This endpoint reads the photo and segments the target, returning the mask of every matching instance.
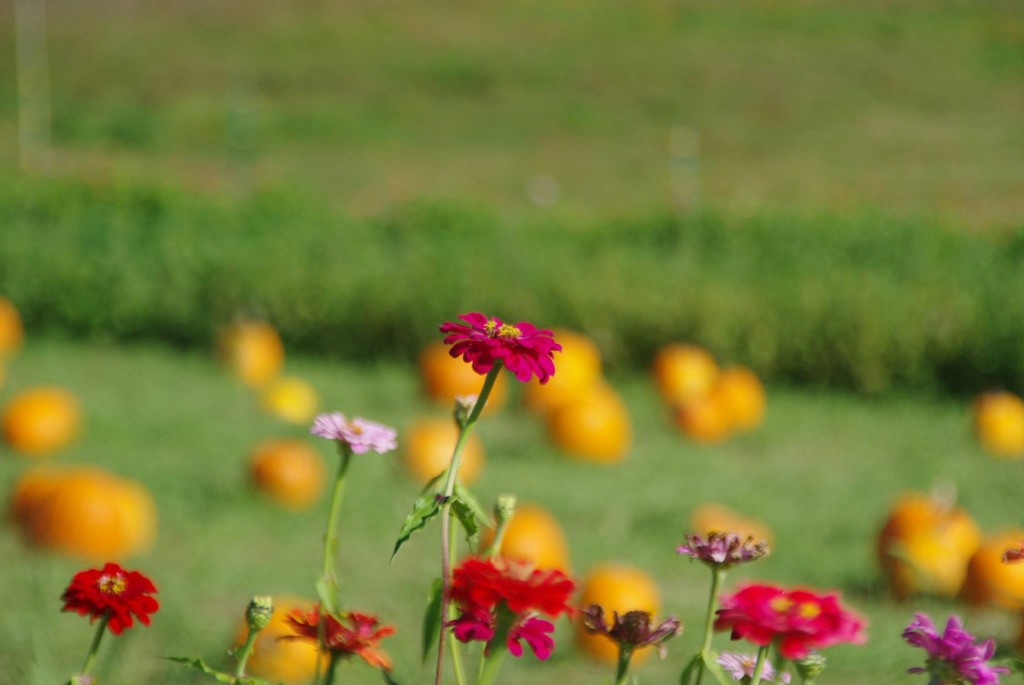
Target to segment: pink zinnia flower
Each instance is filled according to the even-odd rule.
[[[677,553],[691,557],[709,566],[728,569],[733,566],[757,560],[769,553],[768,542],[761,541],[755,542],[752,537],[743,538],[734,533],[712,532],[705,537],[693,534],[685,536],[687,544],[677,548]]]
[[[554,340],[552,331],[539,329],[527,322],[509,324],[496,317],[488,317],[478,312],[458,316],[470,325],[447,322],[440,326],[440,332],[447,334],[443,342],[453,345],[448,354],[455,358],[462,357],[478,374],[486,375],[498,361],[503,363],[519,381],[528,382],[535,374],[542,385],[555,373],[553,353],[562,349],[561,345]]]
[[[715,623],[715,630],[731,629],[733,639],[745,639],[760,646],[766,646],[777,640],[778,649],[781,656],[788,659],[802,659],[815,650],[842,643],[860,644],[866,641],[865,620],[842,607],[836,594],[819,594],[811,590],[801,589],[788,590],[768,585],[753,584],[743,587],[735,594],[723,598]]]
[[[159,604],[153,596],[157,591],[151,580],[136,571],[127,571],[115,563],[107,562],[102,569],[92,569],[77,573],[61,597],[64,602],[63,611],[74,611],[81,615],[90,615],[90,622],[109,615],[108,629],[116,636],[133,625],[133,615],[144,625],[150,625],[150,615],[158,610]]]
[[[745,654],[730,652],[722,652],[716,660],[734,680],[740,681],[745,678],[749,680],[753,675],[755,669],[757,657],[753,654]],[[761,681],[774,682],[775,678],[775,670],[770,661],[766,660],[761,675]],[[783,683],[789,683],[791,678],[789,673],[782,673],[779,681]]]
[[[928,654],[925,667],[908,668],[909,673],[928,673],[931,677],[930,683],[942,685],[999,685],[999,674],[1011,673],[1008,668],[988,665],[994,653],[996,643],[991,639],[977,644],[974,636],[964,630],[961,620],[955,615],[950,616],[943,634],[938,634],[932,621],[927,615],[918,613],[901,635],[909,644],[924,649]]]
[[[350,422],[339,412],[321,414],[316,417],[310,430],[311,434],[327,439],[335,440],[348,446],[354,454],[362,454],[371,450],[382,454],[395,449],[397,445],[396,441],[397,431],[385,425],[357,417]]]

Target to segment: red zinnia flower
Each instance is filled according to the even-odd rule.
[[[478,312],[458,316],[471,325],[447,322],[440,327],[440,331],[447,334],[444,340],[445,344],[453,344],[449,352],[452,357],[461,357],[471,365],[476,374],[486,375],[497,362],[502,362],[516,377],[519,381],[528,382],[535,374],[542,385],[555,373],[553,353],[562,349],[561,345],[554,340],[552,331],[538,329],[528,322],[520,322],[514,325],[506,323],[496,317],[488,317]]]
[[[510,652],[518,658],[524,651],[519,641],[525,641],[539,660],[547,659],[555,646],[550,634],[555,630],[553,624],[537,617],[538,612],[555,617],[562,613],[571,614],[573,610],[567,603],[574,590],[574,583],[559,570],[536,570],[530,564],[500,559],[487,559],[469,558],[454,570],[451,597],[459,606],[462,612],[458,618],[448,623],[457,639],[464,642],[475,641],[489,642],[495,637],[498,609],[515,614],[515,619],[504,638]]]
[[[159,607],[157,600],[150,595],[158,592],[152,582],[139,572],[125,570],[115,563],[107,563],[103,568],[83,571],[76,574],[60,599],[65,602],[62,611],[74,611],[81,615],[90,615],[90,622],[109,615],[108,627],[113,634],[117,635],[133,625],[133,614],[144,625],[150,625],[149,615],[156,612]]]
[[[760,646],[767,646],[777,639],[780,656],[789,659],[802,659],[812,651],[842,643],[861,644],[867,639],[864,632],[865,620],[842,607],[836,594],[818,594],[813,591],[801,589],[788,590],[767,585],[754,584],[743,587],[733,595],[723,598],[715,623],[716,630],[732,629],[732,639],[745,639]]]
[[[512,612],[517,614],[536,611],[555,617],[562,613],[572,614],[572,608],[567,603],[574,589],[574,582],[557,569],[542,570],[534,569],[531,564],[502,559],[480,559],[471,557],[465,560],[453,573],[452,599],[461,606],[488,609],[494,608],[499,602],[504,602]]]
[[[332,615],[326,615],[326,626],[325,641],[327,649],[337,656],[345,656],[358,655],[372,667],[391,671],[392,664],[389,656],[378,648],[380,640],[395,633],[395,629],[390,626],[379,626],[379,620],[374,616],[350,611],[342,620],[348,623],[351,627],[344,625]],[[280,639],[298,639],[318,641],[318,633],[321,616],[320,607],[316,606],[309,612],[298,609],[293,610],[287,618],[290,627],[296,632],[296,636],[287,636]]]

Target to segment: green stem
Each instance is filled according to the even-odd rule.
[[[111,616],[110,610],[102,618],[95,632],[86,658],[80,673],[83,676],[88,674],[94,662],[101,642]]]
[[[719,567],[711,567],[712,579],[706,616],[703,640],[700,653],[701,657],[697,672],[695,685],[700,685],[705,670],[703,657],[710,652],[714,629],[714,619],[720,591],[726,574],[725,570]]]
[[[450,640],[450,649],[454,672],[457,685],[465,685],[465,675],[460,645],[459,640]],[[457,556],[458,545],[454,541],[449,548],[449,567],[453,567]],[[444,617],[445,622],[454,618],[452,609],[450,606],[448,610],[448,615]]]
[[[632,648],[620,645],[616,675],[615,680],[615,685],[626,685],[628,677],[630,664],[632,655]]]
[[[442,578],[441,613],[442,618],[449,616],[451,585],[451,569],[450,502],[465,445],[484,407],[496,379],[502,368],[501,361],[495,363],[485,378],[482,389],[470,414],[462,425],[445,477],[445,481],[440,510]],[[444,651],[447,631],[442,628],[439,635],[437,662],[435,672],[435,685],[442,685]]]
[[[329,510],[327,528],[324,539],[324,549],[321,585],[331,593],[336,586],[336,578],[335,563],[338,539],[337,532],[346,481],[346,476],[352,455],[351,448],[345,443],[339,443],[340,455],[339,467],[334,482]],[[326,650],[326,633],[327,613],[334,607],[324,607],[321,602],[318,630],[318,644],[321,650]],[[315,673],[314,684],[319,685],[322,681],[322,662],[318,658]],[[329,668],[333,673],[333,658]]]
[[[260,631],[255,630],[250,627],[245,642],[238,653],[236,666],[234,676],[239,679],[245,675],[245,666],[253,650],[254,645]]]
[[[329,662],[327,674],[326,685],[331,685],[333,684],[337,666],[341,660],[335,652],[331,652]]]
[[[508,650],[503,641],[493,641],[487,643],[487,648],[481,660],[480,674],[476,685],[492,685],[494,684]]]
[[[759,647],[757,659],[751,681],[751,685],[759,685],[767,662],[767,656],[769,649],[769,645]]]

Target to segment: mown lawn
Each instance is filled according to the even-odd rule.
[[[1019,122],[1024,103],[1024,21],[1015,2],[721,2],[522,0],[485,5],[449,0],[424,5],[310,1],[284,4],[270,0],[156,3],[116,2],[97,12],[94,2],[55,0],[48,4],[55,170],[95,178],[170,181],[205,192],[271,185],[313,187],[347,209],[372,215],[398,202],[424,196],[467,199],[515,212],[535,211],[529,196],[539,177],[557,185],[554,210],[596,215],[666,206],[675,193],[730,212],[788,209],[845,211],[870,205],[895,213],[949,213],[975,225],[1014,222],[1020,217],[1024,143]],[[13,30],[0,34],[0,170],[17,166]],[[669,138],[675,128],[697,136],[697,151],[670,163]],[[0,8],[0,24],[14,26],[9,8]]]
[[[661,586],[665,611],[679,616],[688,627],[663,663],[652,659],[640,672],[644,683],[672,683],[699,639],[707,581],[706,570],[675,555],[694,505],[712,499],[766,520],[777,534],[773,556],[731,576],[731,580],[760,578],[842,590],[847,602],[870,618],[870,645],[830,650],[832,669],[821,682],[843,684],[917,682],[903,671],[920,659],[898,636],[915,610],[928,609],[940,619],[965,607],[936,599],[897,605],[883,592],[873,559],[874,538],[890,502],[900,491],[949,480],[986,532],[1020,524],[1019,463],[992,460],[971,441],[965,407],[957,400],[886,396],[869,401],[848,395],[770,387],[768,420],[759,431],[712,448],[688,443],[672,430],[647,377],[617,375],[611,369],[611,381],[623,394],[634,419],[633,451],[621,465],[603,467],[567,459],[548,443],[536,418],[513,406],[481,424],[489,462],[474,490],[487,503],[503,491],[543,505],[557,514],[570,540],[573,570],[580,576],[600,560],[619,560],[647,568]],[[98,675],[109,683],[198,683],[159,658],[168,655],[200,655],[217,662],[245,604],[253,594],[282,593],[310,595],[319,570],[326,501],[301,514],[282,510],[253,492],[246,481],[246,454],[263,436],[306,434],[261,414],[252,395],[201,353],[184,354],[159,347],[109,347],[34,340],[10,366],[0,400],[29,385],[56,382],[77,392],[83,403],[88,428],[80,441],[55,461],[97,464],[146,483],[157,497],[161,531],[155,548],[127,564],[150,573],[159,587],[162,606],[150,629],[137,629],[105,644]],[[427,683],[429,670],[418,665],[418,620],[429,581],[437,571],[437,527],[413,539],[389,567],[389,548],[417,490],[390,455],[358,458],[345,504],[339,554],[345,604],[379,613],[401,629],[388,643],[400,683]],[[84,619],[59,613],[58,596],[82,562],[27,551],[9,525],[0,531],[0,646],[0,681],[30,685],[58,682],[79,666],[92,634]],[[421,400],[413,368],[396,365],[350,365],[290,358],[287,371],[308,378],[321,393],[325,406],[403,427],[419,415],[445,413]],[[587,662],[573,650],[567,626],[561,626],[557,654],[545,665],[526,659],[506,664],[505,683],[560,682],[573,685],[606,681],[612,673]],[[1016,617],[971,612],[968,626],[1008,641],[1016,637]],[[0,481],[6,490],[31,462],[6,450],[0,453]],[[376,675],[359,663],[345,669],[345,683],[377,683]],[[326,458],[334,457],[328,444],[316,441]]]

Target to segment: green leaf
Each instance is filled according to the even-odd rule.
[[[462,527],[471,553],[475,555],[478,551],[480,527],[472,509],[466,503],[459,499],[453,499],[452,504],[452,510]]]
[[[456,483],[454,487],[454,494],[457,499],[466,505],[480,523],[485,526],[491,525],[491,517],[483,508],[475,497],[469,490],[469,489],[460,483]]]
[[[680,680],[680,685],[690,685],[702,663],[702,657],[701,652],[698,652],[690,661],[682,673]]]
[[[715,650],[711,650],[706,653],[701,653],[705,667],[710,674],[713,675],[720,685],[734,685],[735,681],[727,674],[717,660],[718,654]]]
[[[439,513],[441,503],[441,499],[435,492],[431,491],[422,494],[413,504],[413,511],[406,519],[401,529],[393,550],[391,561],[392,561],[404,543],[417,531],[423,528],[427,522]]]
[[[422,625],[422,659],[425,663],[432,647],[439,636],[441,625],[441,605],[443,584],[441,578],[432,581]]]
[[[336,584],[332,580],[322,576],[316,581],[316,588],[318,596],[320,600],[322,611],[330,615],[336,615],[338,606],[338,589]]]
[[[233,683],[239,685],[271,685],[266,681],[258,678],[248,677],[239,677],[220,671],[209,666],[203,662],[201,658],[179,657],[165,657],[167,660],[178,663],[188,668],[200,671],[211,676],[219,682],[228,683]]]
[[[1005,666],[1015,673],[1024,674],[1024,661],[1016,658],[1008,658],[1001,661],[1001,665]]]
[[[385,669],[380,669],[380,671],[386,684],[387,685],[399,685],[391,676],[390,672]]]

